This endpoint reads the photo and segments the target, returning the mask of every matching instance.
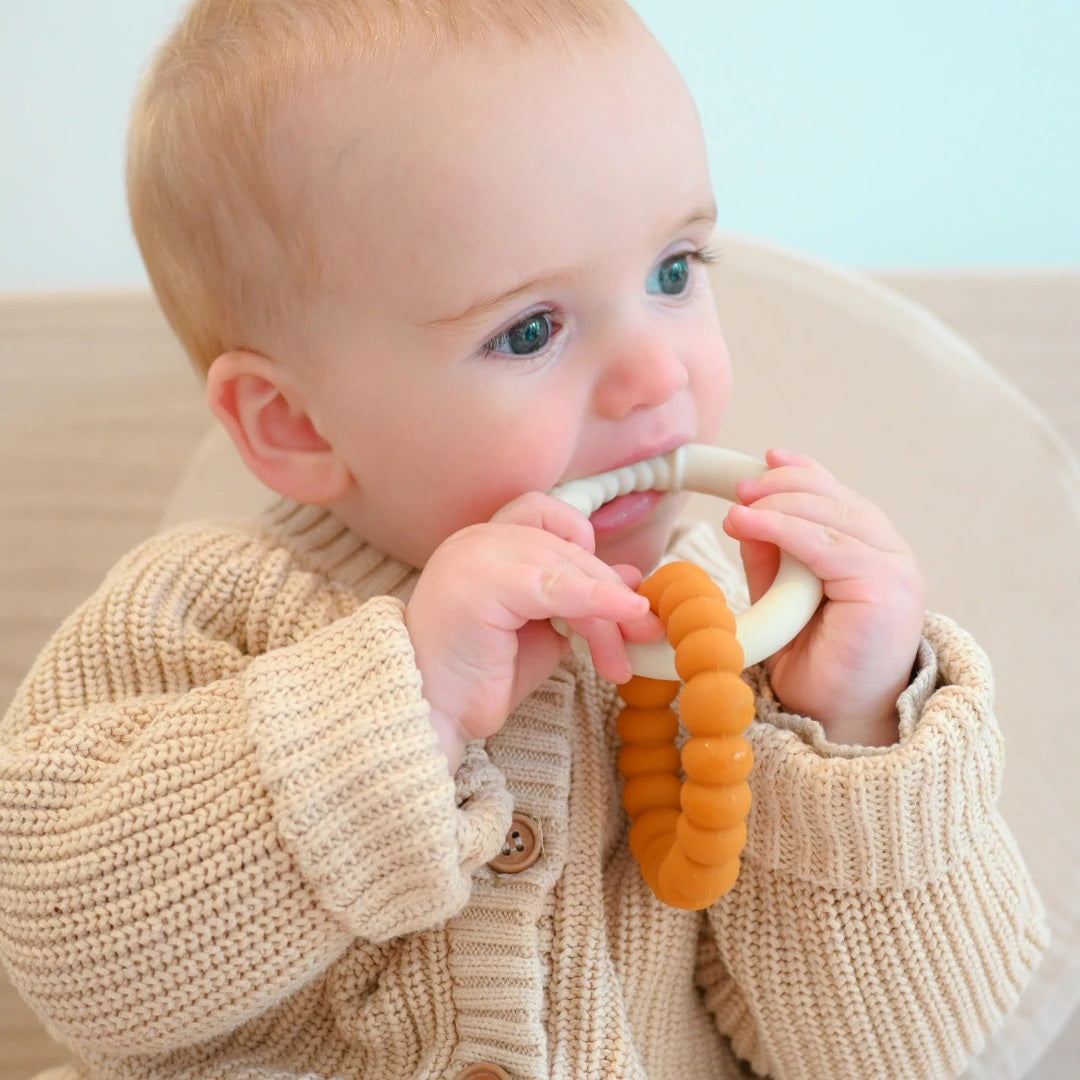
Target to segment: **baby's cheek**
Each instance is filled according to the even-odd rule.
[[[692,383],[699,417],[698,441],[714,443],[718,435],[729,405],[731,390],[731,376],[729,359],[726,344],[721,337],[717,337],[702,348],[706,358]]]
[[[480,474],[474,483],[464,485],[458,489],[456,495],[451,495],[443,502],[442,512],[439,516],[440,529],[448,535],[468,526],[489,521],[499,510],[530,489],[501,481],[487,480]]]

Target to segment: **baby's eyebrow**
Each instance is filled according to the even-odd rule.
[[[521,297],[535,291],[542,291],[548,287],[564,284],[573,276],[573,270],[563,270],[538,276],[530,279],[504,292],[482,296],[460,312],[431,320],[424,324],[430,326],[450,326],[477,320],[496,308],[509,304]],[[695,225],[706,224],[715,225],[718,215],[717,204],[713,201],[696,209],[674,227],[673,232]]]
[[[718,207],[714,199],[693,211],[676,229],[686,228],[693,225],[706,224],[716,226],[718,219]]]
[[[440,317],[425,324],[431,326],[448,326],[476,320],[493,310],[536,290],[542,290],[549,286],[564,284],[572,275],[572,271],[559,271],[530,279],[504,292],[480,297],[461,312],[447,316]]]

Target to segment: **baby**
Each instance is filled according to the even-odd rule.
[[[258,521],[192,525],[151,540],[120,563],[45,649],[5,717],[0,748],[0,946],[15,984],[74,1055],[69,1077],[641,1078],[954,1076],[1016,1001],[1046,943],[1042,908],[996,805],[1002,760],[987,661],[947,617],[926,615],[918,561],[884,515],[806,456],[772,449],[761,479],[743,482],[723,528],[741,544],[744,585],[706,529],[678,524],[681,496],[649,491],[620,497],[587,517],[546,493],[558,484],[718,437],[730,397],[730,365],[706,277],[717,213],[695,106],[671,62],[623,0],[196,0],[148,73],[134,111],[128,176],[133,223],[158,297],[247,467],[283,500]],[[738,883],[705,912],[659,904],[630,854],[618,779],[615,686],[631,676],[625,647],[663,632],[635,587],[655,564],[674,555],[705,565],[738,606],[768,588],[782,548],[824,581],[823,605],[790,646],[746,674],[756,696],[754,808]],[[562,618],[587,641],[592,659],[573,653],[548,620]]]

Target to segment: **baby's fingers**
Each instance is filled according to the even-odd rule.
[[[772,544],[801,561],[826,584],[827,595],[832,599],[867,601],[878,599],[873,592],[885,577],[896,578],[909,561],[905,553],[882,551],[832,526],[799,516],[765,508],[734,506],[723,524],[726,533],[742,543],[753,542]],[[888,573],[884,573],[887,564],[892,564]]]
[[[587,643],[596,669],[601,676],[617,683],[626,682],[632,674],[625,647],[627,642],[645,644],[655,642],[664,636],[664,628],[659,618],[648,609],[645,614],[636,619],[619,623],[597,619],[569,619],[565,626]]]
[[[899,553],[906,550],[906,545],[882,511],[872,503],[850,492],[839,498],[803,491],[785,491],[777,494],[766,495],[752,502],[751,508],[756,511],[772,511],[796,517],[843,534],[879,550]]]
[[[771,449],[766,453],[766,463],[769,467],[758,476],[739,481],[736,485],[736,495],[741,503],[749,505],[763,497],[781,492],[800,491],[840,499],[850,497],[853,493],[846,488],[826,469],[812,458],[785,450]]]
[[[589,520],[579,511],[562,501],[550,495],[538,492],[530,492],[519,497],[500,509],[490,520],[494,523],[523,525],[541,529],[578,546],[590,553],[595,551],[595,536]]]
[[[601,677],[616,683],[626,682],[631,676],[632,672],[625,648],[625,642],[618,625],[607,620],[595,619],[572,619],[567,622],[568,629],[579,636],[587,645],[597,672]]]
[[[617,622],[627,622],[643,617],[649,610],[648,601],[637,593],[610,567],[577,548],[567,548],[566,557],[541,566],[508,568],[514,579],[507,581],[507,606],[522,620],[558,617],[569,620],[591,618]]]

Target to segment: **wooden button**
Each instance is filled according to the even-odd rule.
[[[492,1063],[480,1062],[467,1067],[454,1076],[454,1080],[511,1080],[509,1074],[500,1067]]]
[[[489,862],[489,866],[498,873],[516,874],[532,866],[542,854],[542,833],[539,823],[525,814],[514,813],[511,827],[507,834],[501,853]]]

